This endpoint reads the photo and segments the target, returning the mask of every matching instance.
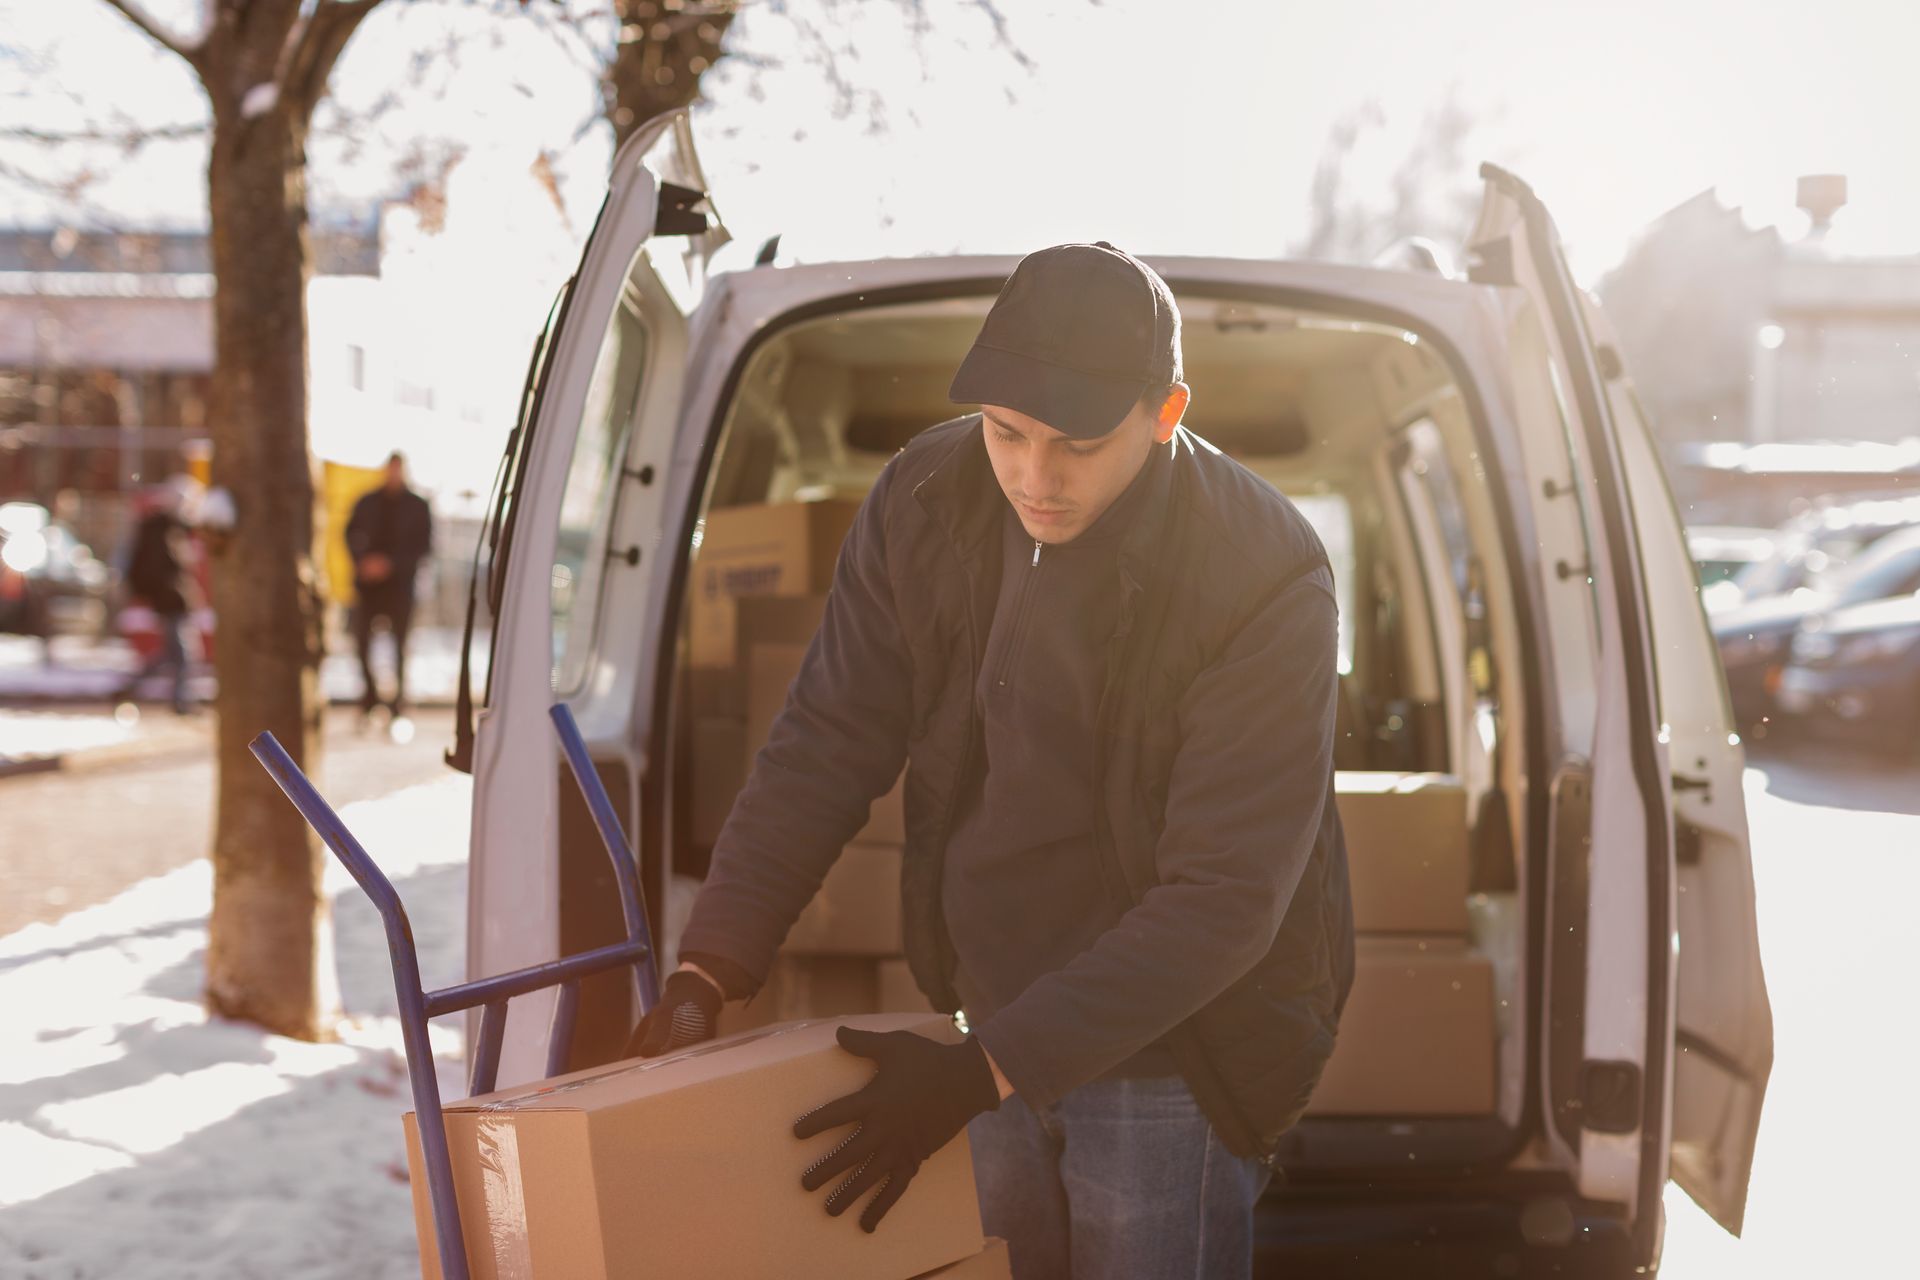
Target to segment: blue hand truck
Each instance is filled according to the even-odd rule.
[[[447,1280],[470,1280],[428,1027],[431,1018],[482,1008],[480,1031],[470,1059],[469,1094],[476,1095],[494,1091],[510,998],[558,985],[545,1070],[550,1077],[565,1071],[576,1018],[581,978],[630,966],[640,1014],[651,1012],[659,997],[656,955],[632,851],[568,706],[557,703],[550,712],[564,755],[614,867],[627,934],[623,941],[537,965],[428,992],[422,988],[418,959],[406,911],[394,887],[273,735],[264,731],[249,743],[252,753],[370,898],[383,920],[390,956],[442,1276]]]

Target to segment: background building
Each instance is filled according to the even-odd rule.
[[[1850,255],[1834,227],[1846,199],[1845,179],[1833,174],[1801,178],[1798,199],[1810,222],[1806,235],[1788,243],[1772,229],[1750,229],[1740,214],[1705,191],[1654,221],[1598,289],[1617,328],[1689,523],[1775,523],[1817,496],[1920,490],[1920,258]]]

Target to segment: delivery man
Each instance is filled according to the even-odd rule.
[[[1007,1239],[1018,1276],[1244,1276],[1250,1266],[1252,1214],[1280,1136],[1298,1119],[1330,1050],[1353,968],[1345,849],[1332,797],[1337,619],[1330,566],[1311,526],[1284,496],[1180,426],[1187,404],[1175,303],[1162,278],[1132,256],[1100,243],[1060,245],[1026,257],[1006,283],[951,386],[951,399],[983,410],[920,434],[886,466],[843,545],[822,625],[720,837],[659,1006],[635,1031],[632,1052],[655,1054],[711,1036],[722,1001],[750,997],[769,972],[779,944],[837,855],[908,763],[903,891],[908,962],[937,1008],[963,1011],[971,1034],[951,1046],[908,1033],[841,1032],[841,1045],[875,1063],[870,1085],[799,1120],[798,1136],[844,1129],[846,1140],[802,1175],[835,1215],[865,1200],[860,1222],[871,1231],[930,1155],[967,1128],[987,1232]]]

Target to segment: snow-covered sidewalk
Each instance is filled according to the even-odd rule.
[[[211,867],[203,860],[135,886],[107,903],[0,938],[0,1265],[10,1277],[405,1277],[419,1274],[399,1115],[410,1106],[385,944],[377,915],[341,867],[328,863],[345,1021],[336,1044],[311,1045],[208,1019],[199,1003],[211,891]],[[394,882],[407,905],[429,988],[462,977],[469,779],[452,777],[345,808],[342,816]],[[433,1026],[444,1097],[461,1096],[458,1019]]]

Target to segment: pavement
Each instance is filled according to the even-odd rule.
[[[212,739],[210,705],[217,690],[209,667],[195,663],[187,687],[196,714],[176,717],[165,704],[170,694],[165,676],[148,680],[139,688],[137,702],[125,702],[118,695],[140,664],[131,647],[122,640],[64,636],[47,645],[25,637],[0,635],[0,778],[55,770],[86,770],[130,759],[205,749]],[[452,627],[424,627],[414,630],[409,644],[409,694],[414,708],[451,707],[458,687],[460,631]],[[320,690],[330,705],[356,706],[362,686],[357,660],[350,651],[334,651],[322,661]],[[482,690],[486,676],[487,640],[476,636],[471,687]],[[390,679],[390,650],[383,636],[374,649],[376,669]]]
[[[107,901],[130,886],[204,858],[210,850],[215,789],[211,714],[178,719],[162,706],[151,706],[132,724],[117,725],[111,714],[84,715],[0,709],[0,740],[29,736],[42,745],[61,732],[79,740],[83,732],[59,727],[72,721],[104,732],[101,723],[124,730],[118,740],[81,747],[0,779],[0,883],[0,935]],[[443,708],[422,709],[412,719],[412,740],[398,743],[376,725],[364,728],[356,710],[335,707],[328,713],[315,782],[336,807],[454,776],[440,754],[452,741],[452,712]],[[464,843],[464,829],[447,835]]]

